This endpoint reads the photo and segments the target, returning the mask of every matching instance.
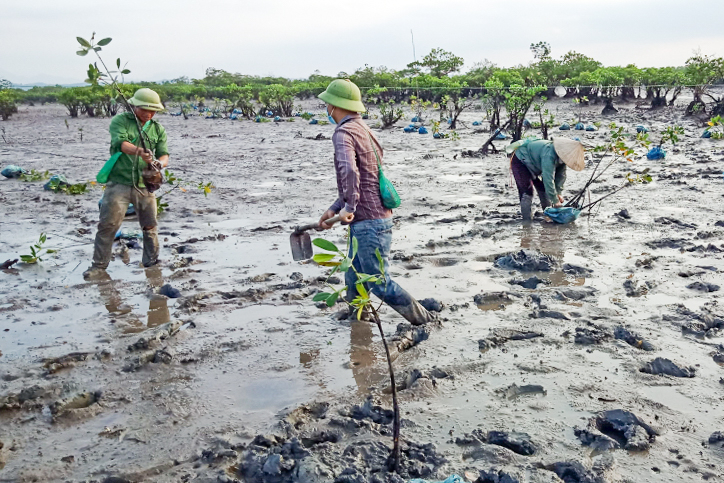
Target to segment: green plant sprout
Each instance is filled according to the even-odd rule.
[[[710,138],[715,139],[724,139],[724,125],[721,115],[717,115],[709,120],[707,124],[708,126],[705,131],[710,133]]]
[[[418,119],[418,122],[424,122],[424,114],[427,110],[430,105],[431,105],[431,101],[427,100],[422,100],[415,96],[411,94],[409,103],[411,110]]]
[[[169,204],[163,199],[172,192],[178,189],[183,192],[187,191],[186,187],[194,186],[194,183],[184,181],[183,179],[177,177],[173,172],[166,168],[163,173],[164,177],[164,182],[162,186],[166,186],[166,191],[162,192],[156,196],[157,206],[157,214],[160,214],[168,210]],[[207,197],[215,187],[212,182],[202,182],[195,184],[195,187],[203,192],[205,197]]]
[[[668,142],[671,142],[674,146],[679,140],[679,136],[684,136],[684,127],[678,126],[667,126],[662,133],[660,141],[656,146],[661,147]],[[648,140],[648,133],[641,133],[644,135],[640,137],[645,140]]]
[[[64,193],[70,195],[78,195],[83,194],[87,192],[88,184],[87,182],[83,183],[70,184],[64,183],[57,179],[52,179],[49,183],[48,189],[51,191]]]
[[[29,172],[21,174],[20,179],[26,182],[33,182],[42,181],[50,178],[53,175],[48,170],[44,171],[38,171],[32,168]]]
[[[46,241],[46,233],[41,233],[38,240],[35,244],[30,247],[31,255],[20,255],[21,261],[27,264],[35,264],[39,262],[39,261],[43,261],[42,256],[49,254],[56,253],[57,250],[42,248]]]
[[[361,320],[364,313],[369,313],[377,326],[383,343],[387,360],[392,393],[394,418],[393,425],[393,449],[388,462],[388,468],[392,471],[398,472],[400,459],[400,447],[399,443],[400,431],[400,415],[393,367],[388,345],[384,333],[379,315],[379,309],[382,303],[376,307],[372,301],[366,285],[370,284],[381,285],[387,283],[384,261],[378,248],[375,252],[379,265],[380,274],[372,275],[358,272],[354,267],[353,262],[358,250],[358,241],[356,237],[352,237],[350,232],[347,250],[343,252],[333,243],[322,238],[316,238],[311,242],[316,246],[329,253],[319,253],[314,255],[313,260],[321,266],[333,267],[327,279],[338,272],[347,272],[352,269],[356,277],[355,287],[358,294],[353,300],[348,301],[343,296],[342,300],[355,310],[357,319]],[[316,302],[324,301],[328,307],[334,306],[346,290],[346,286],[336,289],[327,282],[326,285],[333,291],[317,293],[312,300]],[[351,257],[349,254],[351,244]]]
[[[78,127],[77,129],[79,133],[80,137],[80,141],[82,144],[83,140],[83,129],[82,127]]]

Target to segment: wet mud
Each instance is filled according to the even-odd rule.
[[[478,482],[546,482],[721,481],[724,473],[724,309],[721,304],[724,243],[723,182],[724,141],[700,139],[701,126],[669,109],[651,112],[623,103],[610,118],[634,131],[637,124],[650,124],[655,135],[676,120],[687,134],[662,162],[643,159],[613,168],[595,189],[618,186],[623,176],[648,169],[655,181],[627,189],[568,226],[547,223],[539,213],[529,225],[521,222],[505,156],[462,158],[461,152],[478,149],[488,135],[463,126],[457,142],[395,130],[379,132],[389,175],[404,200],[395,213],[391,273],[404,288],[439,311],[440,324],[413,328],[392,310],[382,308],[383,327],[392,349],[402,412],[402,462],[399,476],[386,472],[392,440],[390,387],[384,351],[376,326],[338,316],[343,305],[328,308],[311,300],[326,280],[326,271],[310,262],[293,262],[288,242],[292,226],[316,220],[336,196],[329,127],[295,123],[260,123],[160,117],[168,132],[172,171],[185,180],[211,180],[217,188],[207,197],[195,189],[167,195],[168,209],[159,219],[162,266],[143,270],[140,247],[131,240],[119,240],[106,279],[86,283],[81,274],[90,262],[101,188],[77,197],[43,191],[41,183],[0,180],[0,262],[20,258],[44,231],[54,252],[37,265],[16,263],[0,270],[0,481],[400,482],[415,477],[440,480],[454,472]],[[108,119],[67,119],[61,106],[24,107],[4,125],[8,143],[0,145],[0,163],[63,174],[72,182],[91,179],[108,156]],[[589,148],[604,141],[604,128],[596,132],[553,132],[562,136],[579,136]],[[569,103],[551,103],[561,120],[574,117]],[[343,247],[346,231],[338,226],[324,236]],[[585,174],[568,173],[567,190],[583,185]],[[586,122],[600,120],[599,108],[584,108]],[[128,216],[122,229],[139,230],[136,216]],[[461,117],[468,125],[483,114],[472,110]],[[306,102],[305,109],[322,113],[316,102]]]

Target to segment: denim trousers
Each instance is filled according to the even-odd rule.
[[[521,161],[514,155],[511,161],[511,168],[519,194],[519,199],[522,199],[523,195],[526,194],[532,198],[534,186],[539,197],[541,205],[544,209],[550,205],[545,190],[544,184],[541,178],[532,174],[522,161]]]
[[[358,246],[358,251],[353,261],[353,267],[359,273],[371,275],[380,275],[379,261],[376,255],[376,249],[378,249],[383,260],[386,280],[381,284],[366,284],[365,288],[396,311],[412,324],[420,325],[434,320],[434,316],[418,303],[413,297],[391,278],[389,271],[389,256],[392,239],[392,218],[357,221],[351,224],[351,237],[357,238]],[[353,269],[346,272],[345,279],[347,287],[347,301],[353,300],[358,294],[356,287],[357,275]],[[351,242],[349,256],[353,255]]]

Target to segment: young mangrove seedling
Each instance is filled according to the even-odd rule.
[[[50,249],[46,249],[42,246],[46,243],[46,233],[41,233],[37,242],[29,248],[31,252],[29,255],[20,255],[21,261],[27,264],[35,264],[40,261],[43,261],[42,256],[49,254],[55,253],[57,250]]]
[[[388,462],[388,469],[395,472],[399,471],[400,455],[400,447],[399,443],[400,431],[400,413],[393,367],[389,349],[384,333],[379,315],[381,304],[376,307],[372,301],[367,287],[371,284],[381,285],[387,283],[384,261],[378,249],[374,250],[379,264],[379,274],[366,274],[358,272],[352,263],[358,252],[358,241],[356,237],[352,237],[350,232],[347,250],[343,252],[334,243],[321,238],[314,239],[312,243],[326,252],[315,254],[313,260],[321,266],[333,267],[327,279],[338,272],[344,272],[353,271],[356,278],[355,287],[358,295],[351,301],[342,296],[342,300],[354,309],[358,320],[362,320],[362,316],[366,313],[370,315],[377,326],[383,343],[387,360],[392,393],[394,418],[393,423],[393,449]],[[316,294],[313,299],[315,302],[324,301],[328,307],[334,306],[346,290],[346,286],[338,289],[327,283],[332,292],[321,292]]]

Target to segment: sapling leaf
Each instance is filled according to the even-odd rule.
[[[345,272],[349,270],[349,269],[352,265],[352,260],[348,258],[345,258],[341,263],[339,267],[339,271]]]
[[[332,294],[325,292],[316,293],[312,300],[315,302],[324,301],[328,299]]]
[[[99,47],[95,46],[97,47],[93,47],[93,50],[96,52],[103,50],[101,49],[103,48]]]
[[[356,237],[352,237],[352,254],[351,258],[353,259],[355,258],[358,251],[358,240]]]
[[[368,299],[369,295],[363,283],[356,283],[356,288],[363,298]]]
[[[84,47],[89,48],[91,47],[91,44],[86,40],[80,37],[77,37],[77,41]]]
[[[101,46],[105,46],[109,44],[112,40],[112,38],[104,38],[97,42],[97,45]]]
[[[375,254],[378,260],[380,273],[383,275],[385,274],[385,266],[384,261],[378,248],[375,249]]]
[[[80,50],[75,53],[80,56],[84,56],[87,55],[88,51],[88,50],[83,49],[85,50]]]
[[[340,262],[329,261],[327,262],[319,262],[318,265],[326,267],[338,267],[340,264]]]
[[[322,249],[328,251],[339,252],[339,249],[333,243],[321,238],[315,238],[312,242],[313,244]]]
[[[339,291],[333,293],[326,299],[326,303],[328,307],[331,307],[336,303],[340,293]]]
[[[329,254],[319,253],[321,254],[316,254],[313,256],[313,260],[318,263],[324,262],[328,262],[332,260],[336,257],[336,254]]]
[[[121,61],[120,57],[119,59],[118,57],[116,62],[117,68],[119,68],[120,70]]]
[[[121,74],[126,75],[126,74],[130,74],[131,71],[129,69],[125,69],[121,71]]]

